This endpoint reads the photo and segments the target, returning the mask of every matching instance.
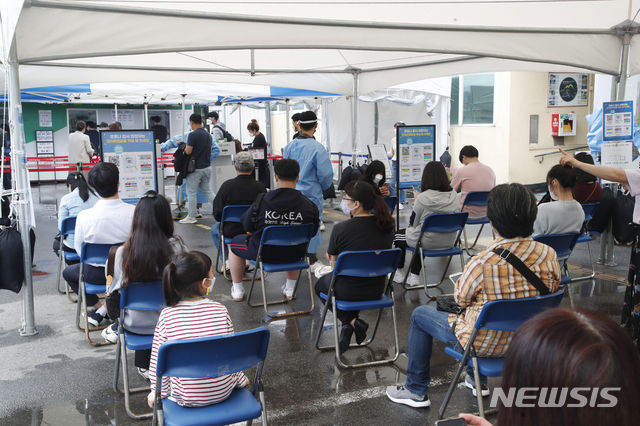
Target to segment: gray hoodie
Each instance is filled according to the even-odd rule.
[[[406,231],[406,238],[407,244],[411,247],[416,247],[422,226],[426,217],[435,213],[449,213],[461,211],[459,198],[459,194],[455,191],[442,192],[433,190],[428,190],[419,194],[415,201],[413,209],[415,216],[413,226],[409,226]],[[422,241],[423,248],[431,250],[442,250],[450,248],[454,244],[457,233],[424,233]]]
[[[220,127],[225,130],[226,130],[226,128],[225,124],[219,121],[215,124],[217,125],[212,125],[212,127],[211,134],[214,140],[215,141],[219,139],[224,139],[224,134]]]

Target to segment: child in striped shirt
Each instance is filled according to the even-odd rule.
[[[148,405],[153,408],[155,394],[157,357],[159,347],[168,340],[198,338],[233,333],[233,327],[228,312],[224,306],[207,298],[210,289],[213,285],[213,273],[211,259],[203,252],[194,251],[177,255],[165,269],[163,275],[163,285],[164,295],[167,306],[161,313],[154,334],[150,367],[151,392],[148,396]],[[234,388],[248,386],[249,382],[244,373],[240,372],[224,376],[193,379],[174,377],[162,377],[162,398],[168,398],[181,406],[198,407],[218,403],[228,398]]]

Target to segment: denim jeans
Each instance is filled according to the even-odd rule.
[[[220,229],[220,222],[216,222],[211,228],[210,234],[213,240],[215,246],[219,251]],[[228,248],[225,244],[224,248],[225,250],[225,258],[228,259]],[[220,252],[220,259],[222,259],[222,252]]]
[[[390,196],[392,197],[396,197],[396,187],[395,178],[397,171],[397,162],[392,160],[392,176],[389,180],[390,186],[389,184]],[[398,203],[406,203],[406,189],[399,189],[399,194]]]
[[[215,195],[211,189],[211,181],[212,167],[208,167],[201,169],[197,169],[192,173],[187,176],[186,183],[186,189],[188,201],[188,217],[195,218],[197,214],[197,191],[199,187],[204,195],[208,198],[209,202],[213,202]]]
[[[424,305],[417,308],[412,312],[408,343],[408,361],[406,388],[411,392],[418,395],[427,395],[428,387],[430,380],[430,360],[432,352],[434,338],[439,341],[456,347],[460,352],[464,351],[448,323],[448,313],[437,310],[435,306],[428,306]],[[487,376],[480,375],[481,384],[487,384]],[[473,371],[472,367],[467,367],[467,372],[473,379]]]

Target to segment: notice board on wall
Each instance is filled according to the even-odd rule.
[[[120,175],[120,186],[118,192],[121,199],[126,203],[135,204],[149,190],[157,190],[157,164],[153,130],[108,130],[100,132],[101,153],[102,161],[113,163],[118,167]]]
[[[408,125],[406,126],[398,126],[396,130],[396,138],[397,144],[396,151],[399,179],[399,188],[410,188],[413,186],[420,186],[422,179],[422,173],[425,165],[429,162],[434,160],[435,155],[436,125]]]

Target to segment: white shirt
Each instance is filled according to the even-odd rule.
[[[111,200],[100,199],[93,208],[79,212],[76,221],[74,248],[80,255],[82,243],[110,244],[123,243],[126,241],[130,233],[135,206],[125,203],[121,199]],[[92,264],[94,266],[101,267],[105,264]]]
[[[628,182],[627,186],[629,190],[631,195],[635,197],[635,204],[633,214],[633,222],[636,224],[640,224],[640,197],[637,196],[640,195],[640,170],[631,169],[629,170],[625,170]]]

